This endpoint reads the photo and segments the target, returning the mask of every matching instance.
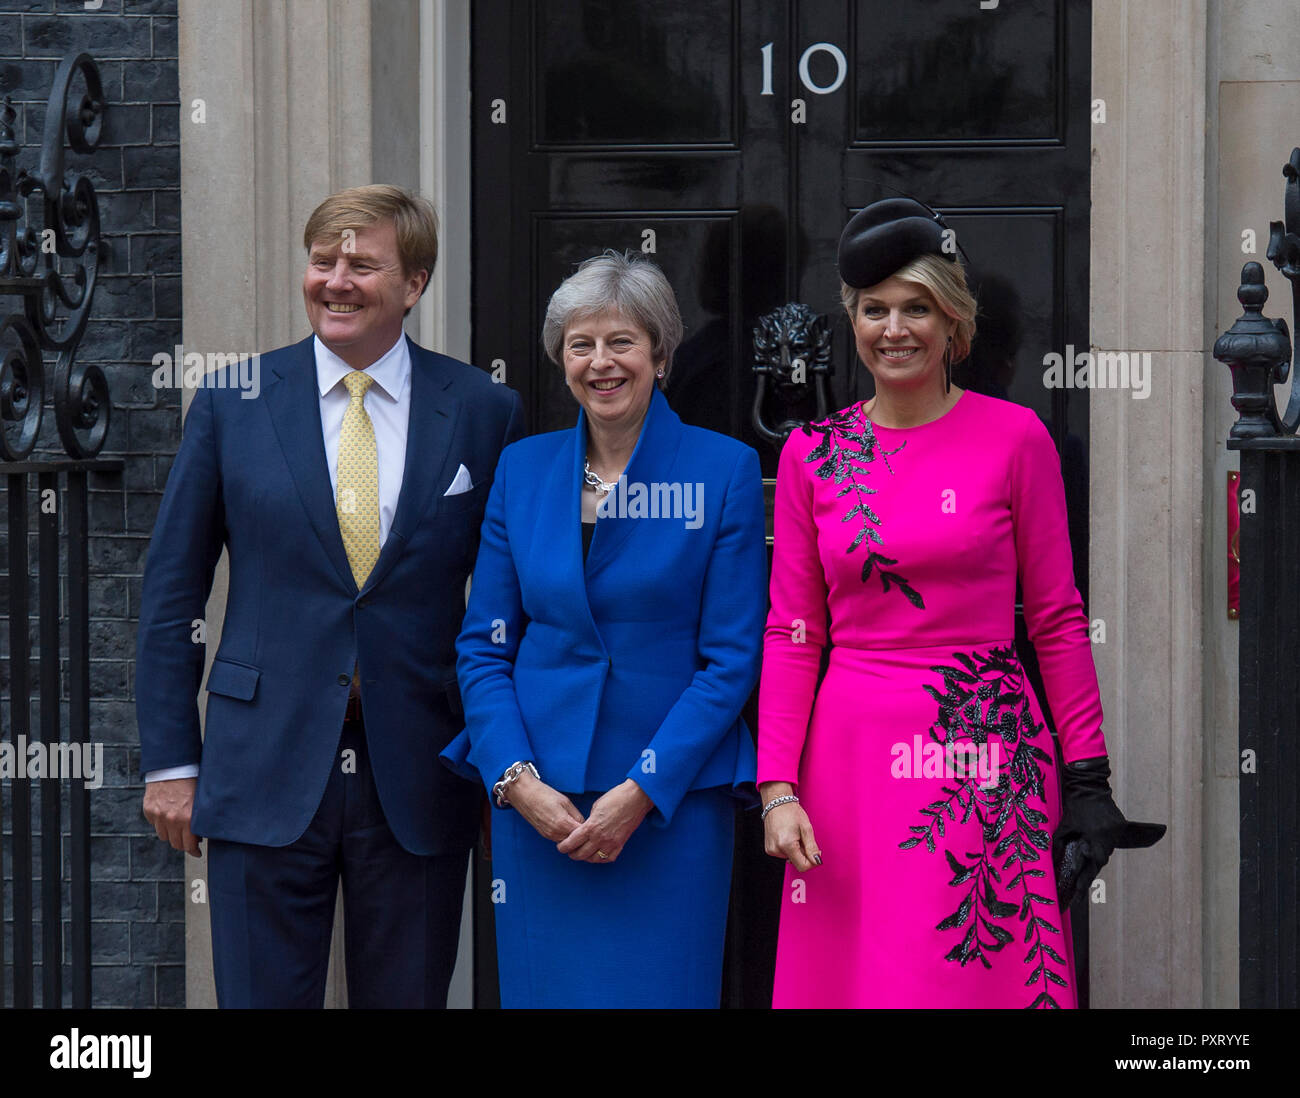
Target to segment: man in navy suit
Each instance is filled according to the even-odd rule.
[[[337,889],[342,880],[348,993],[351,1006],[444,1006],[455,956],[467,859],[478,827],[478,789],[438,764],[438,754],[463,727],[453,651],[487,494],[500,450],[523,433],[519,396],[465,364],[417,346],[402,334],[403,318],[423,293],[437,257],[436,221],[429,203],[397,187],[369,186],[333,194],[312,214],[303,236],[309,255],[302,288],[313,337],[260,356],[255,387],[240,390],[237,376],[209,375],[193,400],[152,538],[139,621],[136,685],[146,816],[170,845],[198,856],[200,836],[208,840],[208,886],[218,1002],[223,1006],[322,1006]],[[196,702],[205,659],[198,630],[222,548],[229,558],[229,589],[221,642],[209,674],[204,739]]]

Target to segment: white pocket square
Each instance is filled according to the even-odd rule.
[[[461,463],[451,484],[444,494],[445,498],[470,491],[474,487],[468,469]]]

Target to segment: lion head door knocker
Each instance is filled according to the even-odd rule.
[[[831,331],[826,319],[804,304],[788,303],[760,317],[753,330],[754,352],[753,370],[758,376],[752,412],[753,427],[759,436],[779,448],[792,431],[808,422],[791,414],[791,407],[806,400],[810,390],[815,398],[816,418],[821,420],[829,414],[828,385],[831,374]],[[766,418],[765,408],[769,395],[784,407],[774,422]]]

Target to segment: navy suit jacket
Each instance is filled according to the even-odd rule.
[[[489,789],[513,762],[532,759],[545,782],[564,792],[605,791],[632,777],[656,804],[650,820],[665,826],[688,790],[738,785],[755,779],[754,742],[739,714],[759,675],[767,598],[764,498],[758,459],[753,449],[724,435],[683,424],[656,389],[635,449],[624,474],[627,492],[617,514],[599,519],[585,565],[582,557],[580,508],[586,441],[585,415],[575,429],[530,437],[504,450],[489,498],[466,618],[458,643],[458,671],[468,727],[442,755],[461,773],[479,776]],[[668,496],[653,485],[677,486],[679,499],[688,484],[699,511],[695,518],[663,516]],[[661,517],[640,517],[634,486],[642,483],[657,501]]]
[[[478,829],[477,790],[437,764],[438,753],[463,727],[452,658],[483,510],[501,448],[523,434],[520,399],[479,370],[408,342],[411,362],[411,402],[403,482],[390,531],[371,575],[358,592],[341,538],[324,449],[312,339],[260,356],[261,394],[244,400],[238,388],[205,387],[195,394],[155,527],[145,573],[137,644],[136,691],[142,772],[196,762],[200,768],[191,828],[196,835],[270,846],[288,845],[304,833],[321,801],[337,752],[354,664],[358,664],[368,749],[376,785],[389,827],[404,849],[423,856],[467,849]],[[229,590],[220,646],[209,673],[205,736],[202,742],[196,701],[204,664],[204,645],[193,641],[194,619],[201,619],[222,547],[229,553]],[[470,471],[472,491],[445,497],[461,463]]]

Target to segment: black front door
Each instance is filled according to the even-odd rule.
[[[522,393],[533,432],[572,426],[578,409],[540,345],[540,328],[549,295],[579,261],[609,248],[643,250],[661,266],[676,291],[687,331],[670,379],[669,400],[683,420],[743,439],[759,451],[765,477],[774,477],[777,453],[752,424],[755,383],[751,330],[759,317],[785,302],[802,302],[831,318],[833,335],[833,408],[870,396],[870,377],[856,360],[834,269],[836,240],[849,215],[871,201],[903,192],[943,210],[963,249],[982,310],[973,358],[955,376],[959,384],[1033,407],[1050,427],[1062,453],[1078,583],[1087,596],[1087,392],[1044,388],[1042,356],[1087,344],[1091,2],[1070,0],[480,0],[473,5],[474,361]],[[750,813],[739,827],[723,1004],[754,1007],[769,1002],[781,865],[762,854],[761,828]],[[475,919],[478,1004],[496,1003],[489,875],[483,871]]]

